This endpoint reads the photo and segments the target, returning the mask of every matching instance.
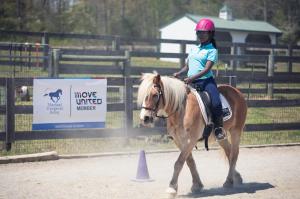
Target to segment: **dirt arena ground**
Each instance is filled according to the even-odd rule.
[[[55,161],[11,164],[0,165],[0,198],[17,199],[25,198],[36,199],[44,199],[48,198],[55,199],[99,198],[108,199],[149,199],[166,198],[165,192],[172,174],[173,169],[173,165],[178,156],[179,152],[166,153],[146,154],[148,168],[150,176],[154,181],[141,183],[132,181],[136,176],[138,160],[138,155],[115,156],[94,158],[76,159],[62,159]],[[185,164],[179,178],[179,188],[177,198],[211,198],[215,199],[220,198],[236,199],[240,198],[271,199],[281,199],[286,198],[291,199],[300,198],[300,146],[291,146],[289,147],[245,148],[241,149],[237,168],[240,172],[244,180],[244,184],[238,187],[227,189],[222,188],[222,185],[225,180],[227,172],[227,167],[226,162],[218,150],[212,150],[208,152],[200,150],[193,153],[197,164],[201,179],[205,187],[202,193],[197,195],[190,194],[191,178],[189,171]]]

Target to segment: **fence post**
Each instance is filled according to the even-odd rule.
[[[120,50],[120,37],[119,36],[115,36],[115,38],[116,39],[112,40],[112,51],[116,51]],[[115,63],[116,66],[119,66],[119,62],[117,60]]]
[[[125,90],[124,88],[125,94],[124,92],[125,99],[124,103],[125,107],[125,118],[124,122],[125,132],[125,137],[128,138],[128,131],[133,128],[133,94],[133,87],[132,89],[133,82],[130,76],[131,72],[130,59],[130,53],[129,51],[125,51],[125,55],[126,59],[123,63],[124,65],[124,84]]]
[[[229,85],[234,86],[232,87],[236,87],[237,81],[237,76],[235,75],[231,75],[227,77],[229,77]]]
[[[54,77],[54,71],[53,62],[53,58],[52,56],[53,52],[51,48],[48,52],[47,58],[48,60],[48,77]]]
[[[185,59],[186,47],[186,43],[183,41],[181,41],[180,46],[180,54],[181,52],[180,65],[182,69],[185,65],[186,64],[185,61],[186,57]]]
[[[289,56],[293,56],[293,52],[292,45],[290,44],[288,45],[287,56],[291,57]],[[291,73],[292,73],[292,60],[291,62],[289,58],[288,65],[288,72]]]
[[[160,53],[160,51],[161,43],[157,41],[156,48],[156,53]],[[158,60],[161,58],[158,56],[155,58]],[[133,51],[133,50],[132,49],[132,51]]]
[[[274,49],[272,49],[269,55],[268,60],[268,75],[267,73],[268,79],[271,79],[274,75]],[[267,94],[270,99],[274,98],[273,97],[273,83],[269,83],[268,81],[267,88]]]
[[[8,151],[10,151],[15,138],[15,95],[15,85],[14,78],[6,78],[6,138],[5,143],[7,152]]]
[[[53,70],[52,68],[53,77],[58,77],[59,75],[59,61],[61,56],[61,52],[60,49],[53,49]]]
[[[234,76],[236,72],[236,60],[233,58],[230,62],[230,67],[232,68]],[[231,51],[230,54],[234,56],[235,54],[236,56],[236,45],[234,42],[231,47]]]
[[[245,48],[242,44],[238,44],[240,45],[236,46],[236,55],[244,55],[245,53],[244,47]],[[235,71],[242,66],[245,66],[245,61],[243,61],[240,59],[239,58],[236,62],[236,66]]]
[[[115,51],[120,50],[120,37],[119,36],[115,36],[115,39],[112,40],[112,51]]]
[[[43,70],[46,71],[48,66],[48,59],[46,57],[48,56],[49,48],[49,36],[47,32],[44,32],[44,33],[42,37],[42,43],[41,41],[43,48]]]

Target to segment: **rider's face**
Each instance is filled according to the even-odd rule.
[[[208,41],[210,37],[210,35],[209,31],[197,31],[196,33],[197,37],[201,43],[204,43]]]

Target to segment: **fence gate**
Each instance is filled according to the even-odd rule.
[[[24,102],[18,103],[23,107],[15,107],[15,100],[16,98],[29,102],[30,98],[28,90],[31,90],[32,84],[28,83],[28,78],[37,77],[49,77],[49,69],[51,65],[51,48],[46,43],[46,45],[38,43],[26,43],[4,42],[0,42],[0,63],[1,67],[0,74],[0,140],[3,140],[5,150],[10,150],[15,138],[15,114],[23,114],[21,110],[25,107],[28,108]],[[18,78],[18,82],[14,80]]]

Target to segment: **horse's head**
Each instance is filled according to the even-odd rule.
[[[140,114],[140,119],[142,124],[146,126],[153,126],[154,120],[158,117],[169,117],[174,114],[178,112],[182,112],[184,110],[186,99],[187,94],[186,85],[181,81],[177,79],[172,77],[162,76],[156,73],[147,73],[143,74],[141,83],[138,90],[138,97],[137,102],[142,108]]]
[[[140,113],[140,118],[142,125],[147,126],[153,126],[153,121],[157,118],[158,112],[162,110],[164,108],[165,104],[165,100],[164,93],[163,84],[161,80],[161,76],[158,74],[144,74],[142,78],[142,82],[139,88],[138,95],[138,100],[141,104],[142,105],[142,109]]]
[[[62,94],[62,90],[60,89],[59,89],[55,92],[61,94]]]

